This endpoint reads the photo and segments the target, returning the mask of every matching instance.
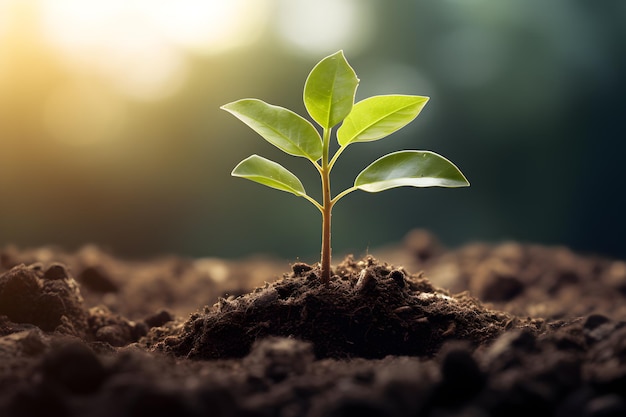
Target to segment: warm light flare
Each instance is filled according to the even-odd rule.
[[[222,51],[249,42],[259,35],[268,13],[268,0],[247,1],[243,0],[114,0],[85,2],[81,0],[41,0],[42,17],[52,42],[62,47],[81,47],[110,42],[119,46],[116,34],[129,28],[146,36],[157,37],[167,42],[173,42],[184,47],[209,52]]]
[[[77,81],[70,84],[64,85],[52,94],[50,96],[44,105],[43,120],[46,130],[58,141],[71,145],[89,145],[101,142],[114,140],[119,134],[123,127],[125,116],[124,107],[120,101],[85,81]]]
[[[373,20],[371,13],[371,0],[346,0],[342,1],[328,0],[279,0],[277,10],[277,30],[283,39],[296,50],[316,55],[340,49],[348,50],[353,53],[366,45],[369,41],[372,34]]]
[[[72,146],[88,146],[106,143],[124,143],[116,140],[124,134],[129,119],[127,101],[161,101],[177,93],[187,80],[193,66],[192,55],[215,54],[252,43],[259,38],[268,23],[273,0],[30,0],[0,0],[0,119],[10,120],[2,126],[5,133],[10,131],[13,138],[29,135],[44,143],[43,138],[53,138],[54,142]],[[21,147],[27,147],[26,142],[13,139]]]
[[[132,97],[151,100],[162,98],[177,90],[187,74],[186,56],[189,52],[200,53],[216,53],[250,43],[258,37],[266,22],[268,0],[249,1],[241,0],[114,0],[85,2],[81,0],[40,0],[40,17],[45,41],[62,54],[70,67],[83,71],[94,71],[109,79],[121,91]]]

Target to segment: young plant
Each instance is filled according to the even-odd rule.
[[[288,154],[308,159],[320,174],[322,189],[322,202],[318,201],[307,194],[300,180],[291,172],[279,164],[255,154],[240,162],[232,172],[233,176],[245,178],[272,188],[292,193],[311,202],[322,213],[321,281],[328,283],[331,277],[331,216],[333,207],[339,200],[355,190],[361,190],[372,193],[403,186],[424,187],[460,187],[469,186],[469,182],[456,166],[444,157],[429,151],[407,150],[390,153],[373,162],[357,175],[353,186],[332,197],[330,173],[338,158],[349,145],[359,142],[369,142],[381,139],[400,129],[415,119],[427,102],[429,97],[406,95],[384,95],[370,97],[355,104],[355,94],[359,81],[353,69],[344,57],[343,50],[322,59],[310,73],[305,83],[303,97],[305,106],[310,116],[321,127],[321,134],[308,120],[285,108],[271,105],[257,99],[242,99],[220,107],[238,118],[269,142]],[[335,134],[339,147],[331,158],[329,150],[332,130],[341,123]]]

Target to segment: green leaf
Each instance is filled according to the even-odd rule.
[[[257,99],[243,99],[225,105],[221,107],[241,120],[268,141],[283,151],[291,155],[308,158],[312,161],[318,161],[322,155],[322,143],[320,135],[310,122],[293,112],[287,109],[278,106],[274,106]]]
[[[316,65],[310,73],[306,81],[304,89],[304,104],[311,117],[321,126],[326,129],[331,128],[341,122],[350,112],[354,104],[354,99],[359,80],[354,71],[345,58],[342,50],[325,58]]]
[[[299,179],[292,173],[277,163],[257,155],[252,155],[239,163],[234,169],[231,174],[232,176],[244,178],[264,185],[276,189],[292,193],[298,196],[306,195],[305,189]]]
[[[369,192],[379,192],[392,188],[404,186],[423,187],[460,187],[469,186],[469,182],[457,167],[447,159],[435,153],[428,151],[409,151],[396,152],[383,156],[364,169],[356,178],[354,185],[357,189]]]
[[[337,138],[340,145],[345,146],[351,143],[375,141],[389,135],[405,126],[417,117],[429,99],[429,97],[404,95],[383,95],[370,97],[355,104],[351,112],[345,119],[342,125],[337,132]]]

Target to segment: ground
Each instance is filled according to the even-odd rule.
[[[23,249],[8,246],[0,251],[0,416],[366,416],[552,416],[593,417],[626,416],[626,265],[624,261],[574,253],[570,249],[509,242],[497,244],[472,243],[454,250],[443,248],[431,234],[416,229],[401,244],[376,251],[372,256],[337,259],[330,285],[320,283],[317,266],[262,258],[231,261],[211,258],[189,259],[173,256],[141,261],[122,260],[92,245],[71,253],[55,248]]]

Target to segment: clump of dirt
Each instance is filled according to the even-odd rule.
[[[290,337],[311,342],[317,358],[381,358],[388,355],[433,356],[447,340],[463,340],[475,346],[486,343],[508,329],[524,326],[536,329],[542,322],[523,322],[509,314],[487,309],[466,293],[451,295],[446,291],[433,287],[427,278],[379,262],[372,257],[357,261],[350,257],[337,266],[335,274],[328,285],[321,283],[318,268],[301,263],[293,265],[293,273],[239,297],[222,298],[211,308],[193,315],[187,321],[180,336],[168,338],[156,347],[192,359],[214,359],[244,357],[255,341],[270,336]]]
[[[63,264],[53,263],[45,268],[39,262],[28,266],[20,264],[0,275],[0,336],[6,335],[29,329],[35,326],[43,331],[80,338],[88,341],[103,342],[115,347],[124,346],[136,341],[147,333],[150,324],[144,322],[135,322],[113,313],[105,306],[100,305],[90,308],[86,306],[78,284]]]
[[[53,264],[44,270],[41,264],[34,264],[28,267],[24,265],[18,265],[0,276],[0,316],[4,315],[11,321],[15,323],[31,323],[45,331],[55,331],[60,333],[74,335],[80,337],[85,337],[87,332],[87,317],[83,305],[83,300],[77,283],[67,272],[66,268],[60,264]]]

